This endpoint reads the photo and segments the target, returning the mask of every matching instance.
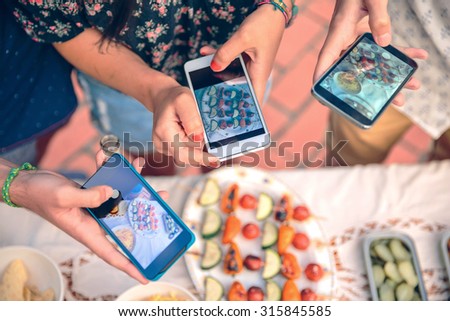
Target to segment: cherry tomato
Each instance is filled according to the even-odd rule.
[[[240,202],[240,206],[245,209],[256,209],[257,207],[257,199],[253,195],[247,194],[245,194],[241,197]]]
[[[253,286],[251,287],[250,287],[247,293],[248,300],[251,301],[263,301],[264,299],[264,293],[262,289],[258,287],[254,286]]]
[[[244,237],[248,239],[253,239],[257,238],[260,234],[260,231],[259,226],[253,223],[247,223],[243,228],[242,232]]]
[[[304,233],[299,232],[295,234],[292,244],[293,244],[293,246],[299,250],[305,250],[309,247],[310,243],[309,237]]]
[[[252,255],[248,255],[244,260],[244,263],[243,263],[246,268],[252,271],[255,271],[260,269],[263,265],[262,259],[256,256]]]
[[[318,281],[323,277],[324,273],[323,269],[319,264],[311,263],[310,265],[309,263],[305,269],[305,274],[308,279],[312,281]]]
[[[317,299],[317,295],[314,291],[309,288],[306,288],[301,291],[301,297],[302,301],[316,301]]]
[[[311,214],[310,213],[307,207],[301,205],[294,208],[294,213],[293,215],[294,219],[301,221],[303,221],[309,218]]]

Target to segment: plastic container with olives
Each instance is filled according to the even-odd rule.
[[[427,301],[427,296],[416,251],[414,244],[411,238],[404,234],[396,232],[383,232],[381,233],[371,234],[364,239],[363,246],[364,258],[367,270],[372,300],[377,301]]]
[[[448,232],[445,232],[442,238],[441,245],[441,250],[442,256],[446,269],[448,275],[449,283],[450,281],[450,231],[446,231]]]

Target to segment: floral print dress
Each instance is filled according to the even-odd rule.
[[[126,25],[120,34],[117,40],[123,43],[136,53],[151,67],[173,77],[185,85],[183,64],[188,60],[198,57],[200,48],[205,45],[216,46],[225,42],[234,32],[246,17],[254,8],[255,0],[136,0],[137,5]],[[85,29],[93,27],[101,31],[106,28],[112,16],[111,3],[119,0],[101,1],[83,0],[85,1],[4,0],[14,7],[14,15],[23,28],[32,39],[39,42],[53,43],[66,41],[76,36]]]

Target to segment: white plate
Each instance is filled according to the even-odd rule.
[[[37,286],[41,292],[49,288],[53,288],[55,295],[55,300],[60,301],[64,300],[64,288],[62,275],[58,266],[52,259],[42,252],[34,248],[23,246],[11,246],[9,247],[0,248],[0,279],[3,274],[5,269],[13,260],[18,259],[22,260],[28,273],[28,280],[26,284]]]
[[[119,296],[116,300],[119,301],[146,301],[150,297],[156,295],[169,296],[173,296],[183,301],[196,301],[197,299],[195,296],[185,289],[177,285],[165,282],[161,282],[151,282],[145,285],[138,285],[133,287],[129,289]]]
[[[294,191],[290,190],[284,185],[263,171],[242,167],[230,167],[213,171],[203,180],[199,181],[193,189],[186,202],[183,213],[183,219],[196,235],[196,241],[192,247],[185,256],[187,267],[193,282],[200,296],[204,299],[204,281],[206,276],[213,276],[221,282],[225,288],[224,299],[233,281],[239,280],[247,289],[252,286],[259,286],[265,293],[265,284],[260,271],[249,271],[244,267],[241,273],[233,277],[223,272],[223,261],[217,266],[209,270],[200,269],[201,254],[204,248],[204,240],[201,235],[201,227],[206,209],[211,208],[219,212],[219,203],[204,208],[198,204],[198,199],[205,183],[208,178],[213,178],[218,182],[222,192],[233,183],[238,183],[240,197],[244,194],[251,194],[257,198],[262,191],[271,196],[276,204],[284,194],[291,194],[294,207],[305,204]],[[290,244],[288,251],[296,256],[302,270],[302,276],[295,281],[299,289],[310,288],[324,299],[331,299],[333,296],[335,280],[334,263],[326,245],[327,241],[317,219],[312,217],[303,222],[292,220],[293,225],[297,232],[305,232],[311,240],[311,246],[305,251],[299,251]],[[240,233],[235,237],[234,242],[239,245],[243,260],[249,254],[255,255],[264,260],[264,255],[261,246],[261,236],[253,240],[248,240]],[[326,272],[323,278],[318,282],[309,281],[305,276],[303,271],[308,263],[316,263],[321,265]],[[246,210],[239,207],[235,213],[240,220],[242,226],[251,222],[259,225],[261,232],[264,222],[256,221],[255,210]],[[286,279],[281,274],[272,279],[282,288]],[[222,233],[214,238],[222,247],[224,256],[229,246],[222,246],[220,240]],[[279,225],[272,216],[267,219]],[[227,215],[222,214],[223,223]]]

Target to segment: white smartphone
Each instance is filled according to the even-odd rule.
[[[237,57],[224,71],[215,72],[209,67],[214,55],[209,55],[187,62],[184,66],[189,86],[193,92],[204,127],[205,147],[207,152],[223,161],[251,152],[257,151],[270,145],[270,136],[245,66],[242,56]]]
[[[342,56],[316,83],[312,89],[312,94],[322,103],[345,117],[358,126],[364,129],[370,128],[410,79],[418,67],[416,62],[392,46],[382,47],[378,46],[370,32],[361,36]]]

